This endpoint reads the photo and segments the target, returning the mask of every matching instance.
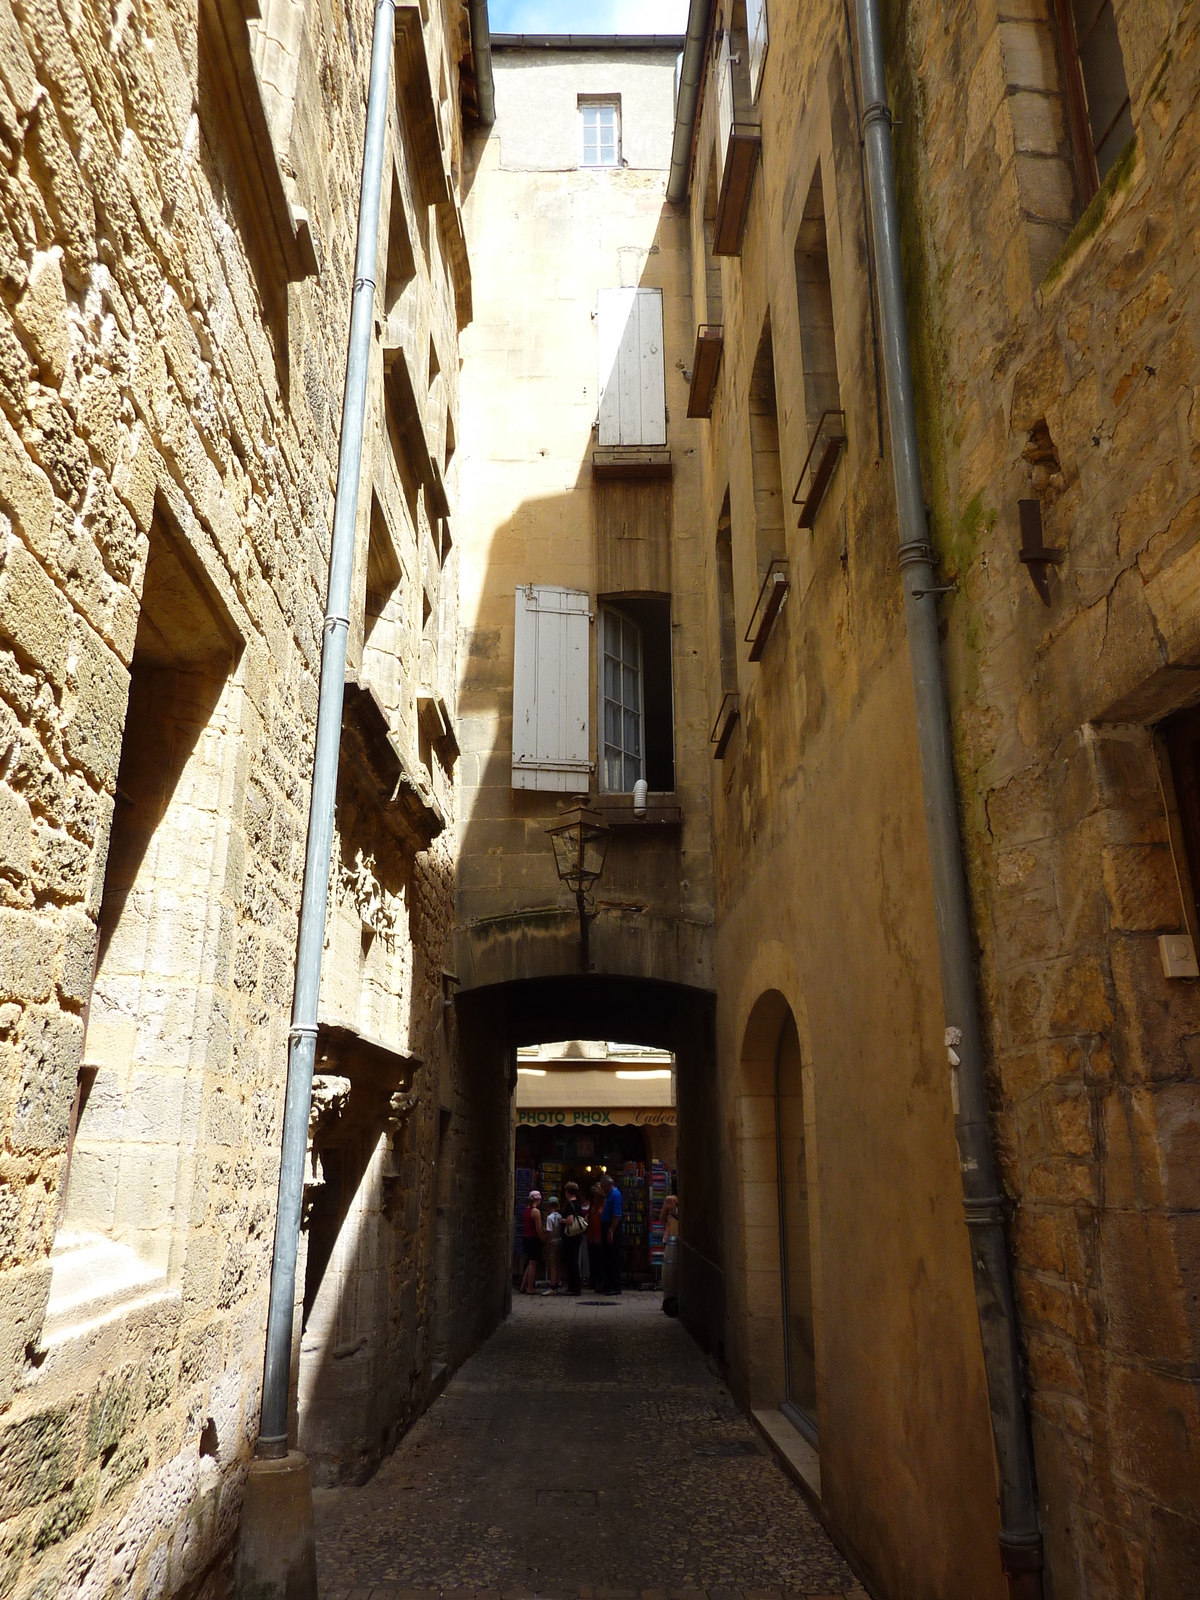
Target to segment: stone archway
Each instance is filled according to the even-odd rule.
[[[752,1405],[784,1407],[807,1433],[815,1434],[816,1378],[808,1157],[801,1052],[795,1017],[782,992],[768,989],[754,1004],[743,1037],[734,1123],[741,1208],[741,1290],[746,1319],[747,1377]]]
[[[672,1050],[676,1059],[680,1209],[680,1318],[701,1346],[723,1361],[725,1353],[725,1281],[720,1218],[720,1116],[715,1034],[715,996],[710,990],[663,980],[605,974],[566,974],[527,978],[460,990],[455,1000],[461,1052],[473,1071],[510,1074],[510,1086],[516,1086],[516,1047],[570,1038],[610,1038]],[[511,1218],[497,1222],[507,1240]]]

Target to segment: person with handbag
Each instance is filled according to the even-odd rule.
[[[567,1292],[577,1297],[581,1292],[580,1249],[587,1227],[579,1197],[578,1185],[573,1180],[566,1184],[564,1192],[565,1197],[561,1207],[563,1260],[566,1276]]]

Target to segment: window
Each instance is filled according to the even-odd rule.
[[[230,1006],[228,963],[221,958],[228,860],[237,851],[221,797],[232,791],[239,759],[238,692],[233,678],[241,646],[234,624],[189,546],[155,514],[134,647],[99,923],[97,966],[88,1011],[63,1217],[53,1250],[48,1325],[68,1326],[80,1316],[164,1288],[179,1262],[175,1230],[191,1216],[191,1183],[206,1166],[204,1122],[230,1067],[228,1033],[215,1022]],[[252,782],[246,803],[254,828],[270,817],[267,791]]]
[[[737,664],[737,651],[730,502],[730,493],[726,490],[716,532],[716,562],[720,666],[720,687],[723,694],[738,691]]]
[[[362,676],[376,692],[390,720],[399,718],[402,691],[401,660],[403,646],[405,598],[402,581],[402,568],[389,522],[377,495],[372,493],[365,600]]]
[[[710,324],[723,324],[723,289],[721,261],[713,253],[718,196],[718,177],[719,157],[714,145],[709,160],[703,211],[706,321]]]
[[[612,167],[620,164],[620,101],[614,99],[603,101],[581,101],[579,106],[581,130],[581,165],[585,167]]]
[[[1134,134],[1130,100],[1112,0],[1054,0],[1062,56],[1072,141],[1083,203],[1086,207]]]
[[[819,164],[811,184],[795,246],[794,258],[801,341],[808,444],[815,438],[823,413],[840,407],[832,298],[821,171]]]
[[[1197,870],[1200,866],[1200,709],[1192,707],[1176,713],[1158,726],[1160,749],[1165,748],[1171,783],[1163,786],[1169,797],[1176,848],[1175,859],[1176,873],[1185,910],[1184,922],[1194,939],[1200,932],[1197,921]]]
[[[750,382],[750,435],[755,508],[757,580],[760,584],[765,578],[773,560],[786,555],[774,361],[769,313],[762,331]]]
[[[642,688],[643,673],[641,632],[634,623],[613,608],[603,610],[603,789],[614,792],[630,792],[643,775],[643,711]]]
[[[665,381],[662,290],[622,288],[599,291],[597,312],[600,404],[599,409],[599,446],[661,446],[666,445]]]
[[[670,598],[619,596],[601,605],[598,653],[599,699],[601,735],[600,788],[608,792],[629,793],[642,777],[654,793],[669,793],[674,791],[673,723],[670,610]]]

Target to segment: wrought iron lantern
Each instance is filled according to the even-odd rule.
[[[558,821],[547,830],[552,842],[558,876],[575,895],[580,917],[580,971],[586,973],[589,969],[587,902],[587,893],[602,874],[610,834],[609,825],[601,814],[587,806],[586,797],[579,797],[573,806],[563,812]]]

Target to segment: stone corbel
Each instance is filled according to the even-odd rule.
[[[304,1223],[317,1190],[324,1186],[325,1179],[321,1156],[322,1135],[330,1132],[345,1110],[351,1093],[352,1085],[349,1078],[333,1074],[315,1073],[313,1079],[304,1180]]]

